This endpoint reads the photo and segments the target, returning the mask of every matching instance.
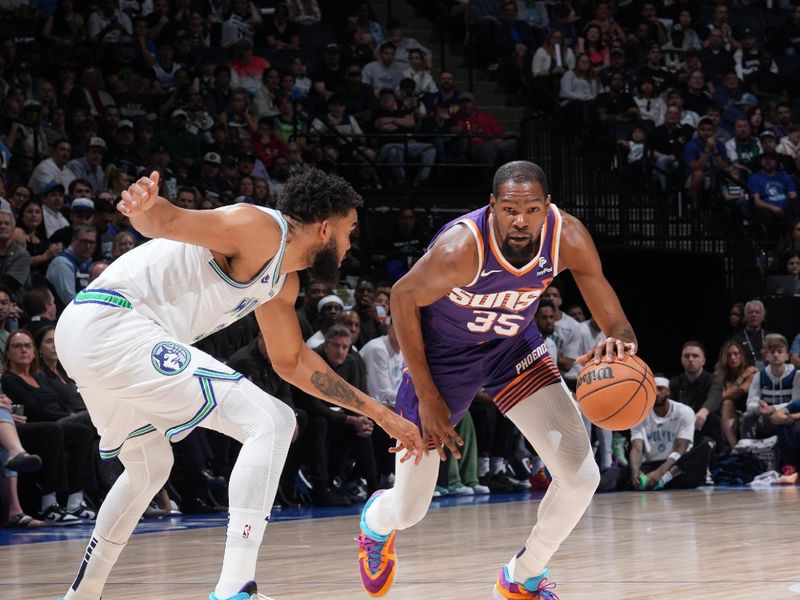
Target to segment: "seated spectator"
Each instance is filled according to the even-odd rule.
[[[93,462],[90,457],[96,433],[86,411],[76,412],[50,385],[46,377],[40,370],[33,338],[26,330],[18,330],[10,335],[4,356],[5,368],[0,382],[4,391],[13,403],[25,405],[25,417],[33,423],[40,422],[55,423],[63,436],[69,491],[66,512],[78,519],[94,520],[96,514],[86,506],[83,491],[94,484]],[[45,490],[42,500],[42,520],[50,521],[54,524],[69,524],[57,503],[55,491]]]
[[[34,335],[41,329],[48,326],[55,326],[57,317],[57,310],[54,296],[47,286],[36,286],[26,292],[22,298],[22,307],[27,319],[25,323],[25,329]],[[4,348],[5,342],[2,343]]]
[[[699,115],[706,115],[713,102],[707,91],[706,79],[703,70],[696,69],[689,72],[685,93],[683,96],[683,110],[691,111]]]
[[[63,250],[63,245],[58,242],[49,242],[46,235],[41,204],[34,200],[24,202],[19,212],[20,218],[13,236],[14,242],[27,250],[30,256],[30,269],[32,274],[44,275],[51,260]]]
[[[324,332],[336,323],[338,317],[343,310],[344,304],[340,297],[334,294],[329,294],[320,299],[317,303],[317,310],[319,316],[316,322],[317,331],[306,340],[306,345],[312,348],[318,348],[324,341]]]
[[[9,333],[6,329],[6,323],[11,315],[13,306],[11,292],[6,286],[0,285],[0,352],[4,352],[9,335]]]
[[[417,40],[413,38],[405,37],[401,22],[396,19],[390,19],[387,24],[386,33],[387,40],[395,45],[396,49],[395,60],[404,69],[410,66],[410,54],[412,50],[417,50],[422,53],[423,67],[429,70],[432,68],[432,55],[431,51]]]
[[[757,368],[748,363],[744,350],[739,342],[729,339],[721,348],[718,360],[714,372],[722,382],[721,426],[723,435],[728,447],[733,448],[738,441],[739,428],[738,415],[745,412],[748,394],[752,380],[758,372]]]
[[[314,280],[310,280],[304,288],[303,301],[302,305],[296,309],[296,312],[303,336],[304,341],[312,336],[317,329],[316,325],[321,316],[318,307],[319,301],[326,296],[329,287],[323,282]]]
[[[274,68],[268,68],[263,71],[261,85],[257,90],[253,99],[253,107],[256,117],[260,118],[267,117],[273,117],[277,115],[278,111],[276,106],[277,98],[279,92],[280,76],[278,69]]]
[[[379,55],[379,60],[372,61],[365,66],[362,71],[362,79],[363,83],[370,85],[378,96],[379,91],[386,89],[395,90],[399,85],[400,81],[403,77],[403,67],[395,61],[396,47],[392,42],[385,42],[380,46]]]
[[[791,402],[800,399],[800,372],[789,362],[788,343],[785,337],[779,334],[768,334],[764,340],[765,355],[767,360],[767,366],[760,369],[753,378],[747,395],[746,413],[742,416],[741,431],[743,438],[754,439],[764,439],[777,433],[775,424],[770,420],[770,416]]]
[[[51,150],[51,156],[38,164],[34,169],[28,183],[29,187],[37,194],[44,193],[45,188],[51,184],[61,185],[63,193],[75,177],[71,170],[67,168],[67,164],[70,159],[71,147],[69,140],[65,139],[56,140],[52,145]]]
[[[40,469],[42,465],[41,457],[27,452],[20,441],[15,425],[14,417],[21,416],[10,413],[13,407],[9,397],[0,394],[0,465],[0,476],[2,480],[0,490],[0,498],[7,509],[8,519],[2,526],[6,528],[17,528],[34,529],[44,527],[45,522],[35,519],[24,513],[17,494],[17,475],[34,472]]]
[[[265,35],[267,47],[279,49],[292,48],[300,48],[300,31],[299,27],[290,17],[289,10],[285,4],[278,4],[272,17],[265,24]]]
[[[14,217],[10,212],[0,211],[0,282],[11,291],[12,298],[18,301],[22,294],[23,289],[29,286],[31,277],[30,264],[30,256],[26,249],[14,241],[15,225]]]
[[[788,135],[789,128],[792,123],[792,107],[790,103],[786,101],[781,101],[775,104],[775,105],[771,122],[771,129],[779,140]]]
[[[517,83],[525,65],[526,58],[536,45],[535,33],[525,20],[519,20],[517,5],[513,0],[504,3],[500,17],[482,29],[476,31],[475,39],[479,56],[484,60],[489,72],[497,72],[502,68],[504,73],[513,83]]]
[[[469,138],[474,159],[478,162],[485,165],[497,166],[515,160],[517,155],[517,141],[513,139],[502,139],[492,136],[503,136],[505,133],[496,118],[490,113],[476,109],[473,93],[468,92],[461,92],[459,100],[460,107],[455,117],[455,122]]]
[[[587,55],[584,54],[577,56],[574,68],[567,71],[561,79],[560,84],[560,94],[562,110],[562,121],[566,126],[572,125],[579,127],[589,124],[594,119],[594,112],[595,100],[600,92],[600,83]]]
[[[697,131],[697,137],[689,141],[684,149],[684,159],[689,176],[687,183],[691,197],[693,210],[699,210],[706,190],[716,188],[719,174],[728,169],[729,164],[724,143],[715,136],[716,128],[713,120],[709,117],[704,117],[699,120]]]
[[[309,123],[307,115],[302,110],[302,106],[286,96],[279,96],[277,102],[278,113],[273,121],[273,129],[279,131],[285,144],[296,140],[304,148],[307,144],[306,139]]]
[[[55,291],[57,300],[63,307],[70,303],[77,292],[85,288],[88,282],[89,272],[92,265],[92,256],[96,243],[96,231],[92,226],[80,225],[73,229],[72,241],[69,247],[52,260],[46,275],[48,281]]]
[[[436,104],[445,102],[450,104],[451,110],[451,114],[456,113],[459,107],[458,103],[461,92],[455,89],[455,76],[453,72],[443,69],[440,73],[438,83],[438,92],[431,95],[426,98],[426,106],[430,113]]]
[[[758,139],[752,135],[752,129],[749,120],[743,116],[736,119],[734,126],[734,135],[725,145],[727,157],[731,164],[732,173],[736,176],[743,182],[753,173],[754,166],[761,152],[761,145]]]
[[[290,62],[289,69],[294,76],[295,82],[295,89],[301,98],[305,98],[309,94],[312,84],[311,79],[307,76],[306,67],[301,56],[294,56]]]
[[[741,344],[745,352],[748,363],[754,365],[757,369],[762,369],[766,364],[763,351],[765,337],[771,333],[763,328],[763,324],[766,316],[766,311],[764,305],[760,300],[755,299],[747,302],[744,307],[744,327],[732,338]]]
[[[709,33],[707,40],[707,45],[700,51],[699,55],[704,71],[708,76],[710,80],[716,84],[720,82],[725,72],[729,70],[733,70],[735,66],[732,53],[731,51],[725,48],[723,33],[720,29],[714,28]]]
[[[418,94],[435,94],[438,90],[430,70],[426,65],[423,52],[418,48],[412,48],[408,53],[408,68],[404,70],[402,74],[404,78],[411,78],[415,84],[415,92]]]
[[[450,103],[442,102],[434,106],[432,113],[424,117],[419,127],[420,133],[431,134],[450,134],[463,133],[461,126],[457,124],[450,112],[451,108]],[[438,163],[457,163],[465,161],[469,147],[470,140],[467,136],[448,137],[426,137],[425,139],[433,144],[436,149]]]
[[[705,349],[699,341],[688,341],[683,344],[681,355],[681,363],[684,369],[683,373],[670,379],[669,384],[669,397],[689,406],[695,412],[694,426],[701,436],[711,438],[716,444],[717,449],[721,449],[723,443],[719,412],[722,398],[722,381],[715,375],[704,370],[706,359]]]
[[[189,166],[199,165],[202,158],[202,146],[199,138],[187,129],[189,114],[181,109],[174,109],[170,116],[167,127],[162,128],[154,135],[153,144],[157,147],[163,148],[175,161],[179,159]],[[232,127],[229,119],[228,126]]]
[[[366,146],[362,137],[363,132],[356,119],[346,113],[346,103],[344,97],[334,94],[328,98],[328,114],[323,117],[314,119],[310,127],[310,134],[314,136],[326,150],[326,155],[334,162],[349,162],[354,160],[363,164],[375,161],[375,152]]]
[[[623,156],[623,172],[628,177],[631,185],[637,185],[642,183],[643,179],[645,164],[645,150],[647,143],[647,135],[645,126],[640,123],[635,123],[631,131],[630,139],[626,140],[617,140],[617,143],[624,149]]]
[[[766,151],[760,157],[761,168],[748,178],[748,189],[754,202],[755,210],[769,233],[776,238],[782,234],[793,216],[797,213],[797,194],[794,180],[784,171],[778,169],[778,153]]]
[[[713,455],[714,441],[707,437],[698,438],[695,432],[693,415],[691,408],[670,398],[670,382],[664,376],[656,376],[656,402],[644,421],[631,430],[631,447],[628,466],[621,474],[619,486],[642,490],[679,489],[690,489],[703,485]],[[690,451],[689,446],[696,440]]]
[[[376,18],[371,5],[368,1],[363,1],[358,3],[355,16],[349,18],[349,21],[356,25],[363,35],[364,43],[369,44],[374,50],[385,40],[381,27]]]
[[[610,66],[610,48],[603,42],[601,29],[598,25],[588,24],[583,32],[583,36],[579,38],[576,47],[577,54],[586,54],[589,58],[592,67],[598,75],[601,70]]]
[[[222,24],[220,43],[222,47],[229,48],[242,40],[246,40],[252,44],[254,40],[255,29],[262,24],[260,13],[255,4],[247,0],[232,0],[231,5],[231,11],[228,17]]]
[[[50,386],[55,390],[59,397],[66,401],[70,408],[76,412],[86,411],[86,407],[74,381],[69,377],[59,359],[55,343],[55,325],[51,324],[40,327],[34,337],[35,344],[41,370]]]
[[[319,23],[322,17],[320,9],[317,0],[288,0],[286,5],[289,12],[289,18],[294,22],[304,25],[313,25]]]
[[[788,156],[796,162],[800,157],[800,125],[790,124],[787,129],[787,135],[781,139],[776,149],[778,153]]]
[[[679,107],[674,105],[666,108],[663,124],[654,129],[648,139],[648,145],[655,160],[654,177],[659,181],[661,189],[667,190],[667,178],[678,172],[683,155],[684,148],[692,138],[693,130],[691,126],[680,123],[681,111]]]
[[[356,284],[354,296],[355,302],[354,309],[358,314],[360,318],[360,334],[354,338],[353,345],[360,348],[370,341],[386,334],[386,329],[381,322],[376,310],[375,301],[375,286],[373,282],[367,279],[362,279]]]
[[[316,70],[312,75],[311,79],[313,83],[314,95],[322,107],[329,97],[340,85],[345,66],[340,59],[340,51],[338,45],[331,43],[326,46],[322,52],[322,61]]]
[[[611,75],[609,91],[598,94],[595,103],[597,114],[600,124],[609,130],[615,139],[624,139],[630,131],[633,123],[639,118],[639,109],[633,97],[624,90],[625,81],[622,73],[616,73]]]
[[[16,215],[20,214],[22,204],[33,197],[32,191],[28,186],[23,183],[18,183],[8,188],[8,200],[11,206],[11,212]]]
[[[790,18],[784,21],[776,30],[770,40],[771,46],[776,54],[779,53],[791,56],[795,56],[800,55],[800,5],[794,4]]]
[[[663,125],[666,111],[666,104],[660,97],[656,95],[653,80],[648,78],[644,78],[640,80],[634,100],[639,110],[640,119],[649,122],[651,127]]]
[[[728,324],[729,328],[727,338],[732,339],[744,329],[744,304],[737,302],[731,306],[728,317]]]
[[[415,127],[414,117],[411,111],[399,107],[396,96],[392,90],[387,88],[380,91],[378,107],[372,112],[372,128],[379,133],[396,133],[402,135],[383,137],[379,138],[380,148],[378,154],[378,161],[382,163],[389,163],[394,185],[406,185],[406,175],[405,166],[409,158],[417,160],[422,164],[412,182],[412,186],[417,187],[428,178],[436,157],[436,151],[432,144],[412,140],[405,141],[403,134],[411,133]]]
[[[758,58],[758,68],[749,73],[744,80],[744,84],[747,91],[755,95],[760,102],[775,102],[788,95],[786,79],[779,74],[771,53],[765,50],[759,53]]]
[[[98,9],[89,16],[87,27],[88,35],[90,41],[105,45],[116,44],[122,35],[133,35],[133,26],[130,17],[120,9],[117,0],[100,0]]]
[[[669,40],[663,47],[665,51],[670,50],[677,50],[684,52],[691,50],[695,50],[699,51],[701,48],[701,42],[699,37],[693,26],[692,19],[692,11],[686,8],[680,10],[677,21],[673,25],[669,34]]]
[[[575,55],[571,48],[565,46],[563,32],[554,29],[549,32],[542,45],[534,53],[531,68],[535,83],[543,90],[553,93],[557,93],[559,83],[561,78],[568,69],[573,69],[575,65]]]

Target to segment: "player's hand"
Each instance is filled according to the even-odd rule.
[[[424,438],[427,450],[436,450],[442,461],[446,460],[445,447],[449,448],[457,459],[461,458],[459,447],[465,444],[456,431],[450,420],[451,413],[449,408],[440,395],[419,403],[419,411]]]
[[[637,345],[633,342],[625,342],[619,339],[611,337],[607,337],[597,343],[594,352],[594,362],[598,363],[604,360],[607,362],[612,362],[615,360],[624,360],[626,354],[635,355],[637,350]]]
[[[401,457],[400,461],[405,462],[413,457],[415,464],[419,464],[425,452],[425,448],[418,427],[406,419],[387,409],[385,418],[381,420],[380,425],[390,437],[397,439],[397,445],[389,450],[392,453],[397,453],[406,452]]]
[[[121,200],[117,205],[117,209],[124,215],[130,218],[142,214],[153,206],[158,198],[159,174],[157,171],[153,171],[149,177],[143,177],[133,184],[126,190],[121,193]]]

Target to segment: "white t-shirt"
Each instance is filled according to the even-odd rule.
[[[367,375],[367,390],[368,394],[383,404],[391,407],[395,406],[397,391],[402,380],[403,372],[403,358],[400,351],[395,352],[390,343],[387,335],[371,340],[363,346],[360,353],[366,365]]]
[[[552,337],[557,347],[565,357],[572,358],[579,356],[578,347],[579,336],[578,332],[580,323],[567,314],[562,312],[562,316],[560,320],[555,321],[555,330]],[[558,356],[554,355],[554,361]],[[562,371],[562,375],[567,374]]]
[[[604,333],[599,329],[595,330],[590,324],[590,320],[578,323],[577,333],[576,356],[580,356],[585,353],[595,348],[598,342],[606,337]],[[580,365],[576,362],[570,371],[564,375],[565,379],[577,379],[584,365]]]
[[[644,442],[644,450],[643,461],[648,462],[665,460],[673,450],[674,440],[678,438],[692,441],[694,436],[695,415],[693,410],[687,405],[668,399],[670,407],[665,417],[659,417],[652,408],[643,422],[631,430],[631,440],[639,439]]]

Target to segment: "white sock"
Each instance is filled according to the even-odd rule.
[[[536,559],[532,554],[523,549],[508,562],[508,572],[511,579],[516,583],[523,584],[531,577],[536,577],[542,574],[543,570],[537,571],[538,567]]]
[[[55,491],[47,494],[43,494],[41,500],[41,507],[42,513],[51,506],[57,503],[57,497]]]
[[[95,529],[87,546],[84,558],[75,580],[65,596],[65,600],[93,600],[99,598],[111,570],[118,559],[126,544],[116,544],[99,537]]]
[[[478,460],[478,477],[482,477],[488,473],[490,469],[490,461],[489,457],[480,457]]]
[[[490,470],[492,474],[496,474],[502,472],[505,468],[505,459],[501,457],[492,457],[490,460]]]
[[[228,598],[236,594],[248,582],[254,579],[258,553],[267,524],[268,514],[257,510],[231,508],[227,530],[226,545],[221,575],[215,590],[215,595],[222,599]]]
[[[83,490],[69,494],[67,502],[66,510],[69,512],[73,512],[79,509],[84,499]]]
[[[668,471],[661,477],[660,481],[663,485],[667,485],[673,478],[673,476],[670,471]]]

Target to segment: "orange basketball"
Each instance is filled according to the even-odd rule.
[[[625,360],[595,364],[589,363],[581,372],[577,380],[576,399],[583,413],[596,425],[609,430],[626,430],[641,423],[654,405],[656,390],[654,378],[650,368],[643,360],[634,355],[626,355]]]

